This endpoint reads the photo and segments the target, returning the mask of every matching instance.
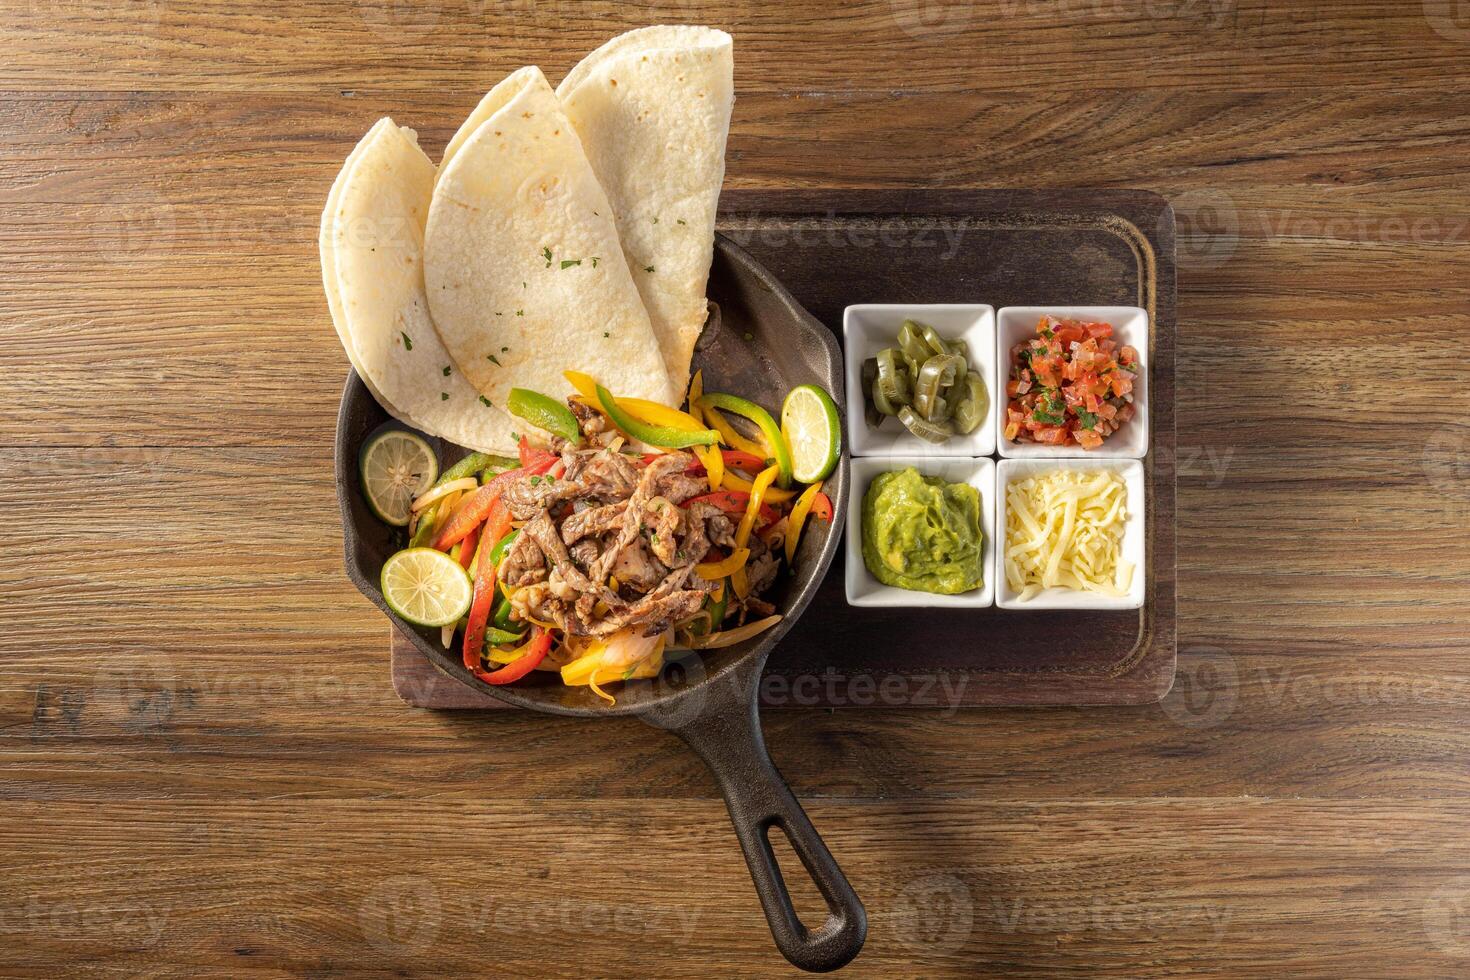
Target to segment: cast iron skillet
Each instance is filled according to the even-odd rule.
[[[759,724],[757,689],[767,655],[809,604],[830,565],[840,539],[846,494],[846,454],[825,488],[836,510],[831,525],[809,520],[792,573],[782,577],[768,597],[785,616],[777,626],[744,643],[670,663],[660,678],[623,685],[612,708],[584,687],[564,687],[551,672],[536,672],[512,686],[485,685],[464,670],[458,650],[444,651],[436,630],[418,630],[394,616],[382,599],[378,581],[384,560],[401,545],[401,535],[374,518],[361,494],[357,473],[358,451],[365,437],[390,419],[355,374],[348,375],[336,434],[336,474],[348,576],[443,673],[516,706],[558,714],[593,717],[636,715],[681,737],[708,764],[722,791],[777,947],[792,964],[812,972],[841,968],[860,951],[866,936],[866,911],[767,753]],[[801,383],[819,383],[842,405],[843,374],[840,353],[832,333],[802,308],[773,276],[728,239],[718,236],[707,294],[720,307],[696,349],[695,366],[703,369],[705,390],[735,392],[777,409],[787,390]],[[768,839],[772,826],[783,831],[828,904],[828,918],[812,930],[798,919]],[[441,460],[447,463],[464,453],[458,446],[441,445]]]

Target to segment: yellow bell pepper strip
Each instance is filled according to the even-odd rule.
[[[718,561],[696,564],[695,573],[701,578],[707,581],[716,581],[730,575],[738,568],[743,567],[750,555],[750,550],[746,548],[738,548],[727,557]]]
[[[748,400],[734,395],[719,393],[706,393],[701,400],[705,406],[727,411],[745,418],[755,423],[760,430],[776,461],[779,471],[779,482],[782,487],[789,486],[792,474],[792,464],[789,451],[779,427],[768,411]]]
[[[696,445],[712,445],[718,442],[718,432],[711,430],[692,431],[665,425],[656,425],[638,420],[621,407],[620,403],[600,384],[595,389],[598,403],[616,426],[631,437],[647,444],[660,447],[681,449]]]
[[[797,500],[788,517],[785,545],[785,555],[788,565],[794,564],[794,559],[803,525],[812,507],[814,500],[821,491],[822,482],[818,482],[808,487]]]
[[[733,491],[741,491],[749,493],[753,487],[752,483],[726,470],[723,478],[722,489]],[[772,503],[783,503],[797,498],[797,492],[793,490],[784,490],[777,487],[769,487],[765,494],[764,499]]]
[[[698,411],[697,404],[703,393],[702,370],[696,370],[690,380],[686,400],[687,411],[692,415]]]
[[[709,426],[715,429],[719,432],[724,443],[737,449],[763,459],[767,458],[770,454],[765,446],[742,435],[715,409],[704,404],[703,397],[700,401],[701,414]]]
[[[690,447],[692,451],[704,466],[710,490],[715,491],[719,489],[722,482],[725,478],[724,460],[722,451],[716,446],[708,447]]]
[[[752,530],[760,510],[764,494],[778,474],[778,466],[774,465],[762,471],[756,478],[749,496],[746,511],[739,524],[735,536],[735,546],[737,550],[746,548]],[[743,565],[735,570],[731,576],[731,582],[738,596],[743,599],[749,595],[749,583]]]
[[[575,417],[566,406],[543,394],[525,388],[512,388],[507,396],[506,409],[511,414],[574,445],[581,442],[581,432]]]
[[[657,425],[694,432],[703,432],[707,428],[695,416],[649,400],[625,397],[616,398],[618,406],[638,420]],[[596,391],[597,382],[583,372],[563,371],[564,376],[573,386],[589,406],[596,409],[601,407]]]

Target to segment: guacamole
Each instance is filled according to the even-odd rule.
[[[862,552],[867,569],[884,585],[939,594],[956,594],[979,588],[983,581],[982,559],[983,549],[979,493],[972,485],[922,475],[914,467],[877,475],[865,493],[862,510]]]

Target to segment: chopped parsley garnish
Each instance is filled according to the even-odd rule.
[[[504,345],[501,349],[501,353],[505,353],[509,351],[509,347]]]
[[[643,268],[646,273],[652,273],[655,271],[654,267],[650,265]]]
[[[560,263],[560,268],[564,270],[570,267],[581,265],[581,259],[572,259],[570,260],[562,260]]]
[[[529,482],[531,486],[536,486],[540,484],[542,479],[540,476],[530,476]]]
[[[1064,418],[1059,416],[1046,413],[1039,408],[1033,412],[1033,417],[1036,421],[1051,425],[1060,425],[1064,423]]]
[[[553,258],[551,250],[547,247],[543,248],[542,255],[545,260],[547,269],[551,267]]]
[[[450,398],[447,392],[441,392],[441,401],[446,401]]]
[[[491,401],[483,395],[479,395],[479,400],[484,406],[489,407],[493,407]]]
[[[601,257],[595,256],[590,257],[591,264],[594,269],[597,267]]]
[[[523,309],[518,309],[515,314],[518,317],[523,317],[524,313]]]
[[[492,354],[487,355],[487,360],[493,363],[497,366],[501,366],[501,363],[496,355]]]
[[[405,333],[407,332],[399,331],[403,340],[406,351],[411,351],[413,346],[412,339]]]
[[[653,225],[654,224],[658,224],[659,223],[659,219],[656,215],[652,220]]]
[[[1079,409],[1077,413],[1080,421],[1081,428],[1088,430],[1094,429],[1097,419],[1097,415],[1084,410]]]
[[[450,376],[451,370],[450,366],[447,365],[442,368],[442,375],[446,377]]]
[[[676,219],[676,223],[680,225],[685,225],[688,223],[683,219]]]

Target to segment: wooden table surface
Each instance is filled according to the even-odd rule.
[[[1180,218],[1179,473],[1179,679],[1162,705],[1131,709],[949,710],[903,706],[767,712],[771,751],[869,907],[872,932],[852,976],[1080,975],[1463,976],[1470,970],[1470,584],[1464,550],[1470,507],[1470,427],[1460,406],[1470,337],[1470,17],[1456,0],[906,0],[751,5],[377,0],[259,4],[197,0],[4,0],[0,18],[0,712],[0,972],[10,975],[474,974],[705,977],[791,974],[774,950],[713,782],[689,752],[639,721],[592,723],[513,713],[439,715],[405,708],[388,689],[386,623],[344,578],[329,451],[346,362],[330,327],[316,263],[316,223],[328,186],[353,142],[383,113],[418,129],[432,155],[503,72],[535,61],[554,79],[609,35],[650,22],[711,22],[737,35],[737,98],[727,186],[1144,187],[1169,196]]]

